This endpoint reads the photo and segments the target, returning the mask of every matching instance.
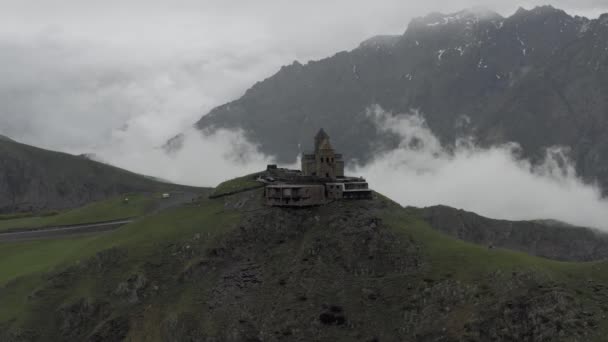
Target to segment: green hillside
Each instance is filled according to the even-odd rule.
[[[80,264],[89,265],[105,255],[114,258],[113,252],[120,256],[119,250],[129,250],[130,263],[113,271],[130,270],[139,266],[145,261],[155,260],[156,245],[163,241],[174,241],[199,231],[195,227],[200,224],[206,224],[205,234],[209,237],[212,232],[229,226],[230,220],[234,218],[233,214],[217,215],[218,208],[217,203],[207,203],[203,206],[191,205],[169,210],[126,226],[117,231],[97,236],[71,239],[8,243],[0,243],[0,284],[5,286],[2,292],[2,303],[12,303],[15,305],[3,305],[0,309],[0,316],[3,321],[14,315],[21,317],[31,315],[26,304],[24,307],[24,300],[9,289],[18,289],[20,294],[28,294],[38,286],[43,285],[48,275],[55,271],[73,268]]]
[[[0,215],[0,232],[10,230],[33,229],[43,227],[49,227],[90,223],[116,220],[141,216],[152,209],[159,200],[159,195],[149,194],[132,194],[92,203],[83,207],[58,213],[46,214],[38,216],[28,216],[13,218],[12,217],[21,215]],[[125,197],[129,199],[128,203],[124,201]]]
[[[255,173],[248,175],[244,176],[234,179],[223,182],[217,186],[214,190],[211,195],[213,197],[219,197],[227,195],[241,191],[252,189],[258,187],[263,187],[262,183],[255,181],[261,173]]]
[[[155,192],[180,190],[189,191],[200,191],[193,188],[160,182],[154,179],[82,157],[46,150],[4,139],[0,139],[0,214],[5,214],[18,212],[31,213],[36,213],[75,208],[97,201],[108,199],[127,193]]]
[[[146,341],[397,341],[601,341],[608,327],[605,315],[608,310],[607,263],[565,263],[459,241],[431,229],[416,210],[406,209],[379,195],[372,201],[336,202],[323,207],[295,210],[264,207],[260,189],[211,200],[207,199],[166,210],[106,234],[85,238],[0,244],[0,332],[0,340],[34,341],[115,340]],[[240,179],[221,185],[234,191],[244,181]]]

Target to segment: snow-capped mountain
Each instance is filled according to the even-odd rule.
[[[541,155],[546,147],[558,145],[570,148],[579,173],[588,180],[599,179],[606,189],[608,182],[608,113],[608,29],[608,13],[595,20],[572,16],[561,10],[545,5],[531,10],[520,9],[510,17],[503,17],[496,13],[477,9],[447,15],[436,13],[412,21],[402,36],[378,36],[367,40],[352,51],[344,51],[325,59],[304,64],[297,62],[283,68],[273,76],[256,84],[239,99],[214,109],[197,123],[198,128],[239,127],[266,153],[278,156],[280,161],[293,163],[299,145],[306,144],[308,137],[321,127],[326,128],[347,156],[365,162],[379,146],[390,148],[395,142],[384,134],[380,134],[366,114],[369,107],[376,104],[393,113],[406,113],[416,108],[424,115],[430,128],[447,144],[462,134],[469,134],[485,145],[515,141],[521,145],[526,156],[534,158]]]

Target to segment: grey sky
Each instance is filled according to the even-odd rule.
[[[0,132],[29,143],[72,152],[86,152],[134,140],[145,146],[155,146],[189,126],[212,107],[235,98],[255,82],[271,75],[282,65],[297,59],[303,62],[324,57],[339,51],[356,47],[362,40],[377,34],[400,34],[405,30],[410,19],[433,11],[454,12],[468,7],[484,6],[508,16],[520,6],[530,8],[546,1],[442,1],[434,0],[418,1],[386,0],[382,1],[316,0],[301,2],[274,0],[252,1],[194,1],[112,0],[100,2],[74,0],[36,1],[0,1]],[[556,0],[551,4],[572,13],[593,16],[608,11],[608,0]]]
[[[26,143],[74,153],[92,152],[117,166],[183,183],[212,186],[223,180],[262,169],[273,157],[260,154],[239,132],[223,132],[204,138],[190,126],[213,107],[239,97],[247,88],[295,60],[306,62],[356,47],[361,41],[378,34],[402,34],[411,18],[437,11],[451,13],[467,8],[482,6],[510,16],[519,6],[531,8],[546,1],[394,0],[359,1],[347,0],[312,0],[299,2],[280,0],[233,1],[75,0],[0,0],[0,133]],[[597,189],[581,183],[574,174],[556,181],[551,175],[537,174],[502,146],[488,150],[474,149],[450,157],[439,146],[437,151],[420,152],[398,149],[355,173],[368,177],[376,189],[406,204],[424,205],[445,203],[493,216],[516,219],[554,217],[581,224],[605,222],[607,202],[599,198]],[[554,0],[552,5],[574,14],[595,17],[608,10],[608,0]],[[175,133],[188,131],[183,150],[170,157],[157,148]],[[502,194],[491,202],[484,198],[488,191]],[[423,174],[415,172],[417,166],[433,172]],[[234,159],[234,155],[247,156],[246,163]],[[495,181],[497,172],[502,173],[500,185]],[[571,206],[573,197],[580,206]],[[408,128],[403,122],[394,127]],[[432,141],[431,133],[421,130]]]

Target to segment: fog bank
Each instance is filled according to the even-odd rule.
[[[384,133],[398,135],[402,141],[397,149],[383,153],[367,166],[353,168],[350,172],[364,175],[374,189],[407,206],[423,207],[441,204],[463,209],[493,218],[516,220],[543,219],[555,219],[578,225],[608,229],[608,201],[601,198],[599,188],[581,181],[567,155],[567,150],[557,146],[547,149],[543,163],[536,165],[518,157],[518,147],[515,143],[483,149],[469,139],[459,139],[453,149],[444,147],[428,128],[421,114],[415,112],[404,115],[392,115],[375,106],[369,109],[368,115]]]
[[[100,149],[96,155],[99,160],[140,173],[170,181],[183,184],[207,187],[215,186],[223,181],[266,169],[267,164],[275,163],[274,158],[261,153],[256,145],[246,140],[241,131],[218,130],[212,134],[206,135],[197,130],[191,128],[183,134],[180,148],[169,154],[162,146],[150,148],[151,141],[141,141],[126,134],[122,139],[116,139],[120,142],[110,146],[106,149]],[[122,153],[115,153],[118,149]]]

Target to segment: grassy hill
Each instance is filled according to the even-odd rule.
[[[19,212],[41,212],[79,207],[92,202],[110,198],[127,193],[131,193],[163,191],[188,188],[172,184],[165,183],[134,173],[82,157],[42,149],[22,144],[6,139],[0,139],[0,214]]]
[[[608,259],[608,233],[589,228],[573,226],[559,221],[550,220],[513,221],[490,219],[473,213],[444,206],[435,206],[422,209],[410,209],[414,211],[435,229],[456,238],[485,246],[500,247],[524,252],[533,255],[561,261],[595,261]]]
[[[152,194],[131,194],[92,203],[82,207],[61,212],[47,213],[39,216],[19,214],[0,215],[0,232],[12,230],[34,229],[39,228],[81,224],[107,221],[138,217],[153,209],[159,200],[159,196]],[[124,199],[126,197],[130,200],[125,203]]]
[[[297,210],[263,207],[261,189],[213,199],[208,199],[166,210],[101,236],[72,239],[0,244],[0,340],[32,341],[115,340],[148,341],[396,341],[602,341],[608,327],[605,316],[608,309],[608,266],[605,262],[571,263],[554,261],[512,251],[471,244],[444,235],[428,226],[417,210],[406,209],[379,195],[371,201],[336,202],[326,206]],[[239,179],[220,186],[231,191],[249,183]]]
[[[212,192],[211,197],[220,197],[232,194],[257,188],[263,187],[263,184],[256,180],[261,173],[255,173],[249,175],[243,176],[238,178],[223,182],[216,187]]]

